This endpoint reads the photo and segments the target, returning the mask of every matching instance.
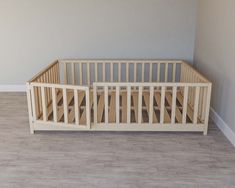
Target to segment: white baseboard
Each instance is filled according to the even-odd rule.
[[[0,85],[0,92],[26,92],[26,85],[20,85],[11,84],[7,85]]]
[[[233,131],[224,121],[217,113],[212,107],[210,110],[210,117],[213,121],[223,133],[232,144],[235,148],[235,133]]]

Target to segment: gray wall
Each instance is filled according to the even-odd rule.
[[[43,67],[55,59],[60,58],[140,58],[183,59],[192,61],[194,44],[195,24],[196,0],[0,0],[0,84],[22,84],[37,72]]]
[[[196,65],[200,71],[204,73],[213,83],[212,100],[212,106],[215,110],[230,127],[235,131],[235,108],[235,62],[235,15],[235,0],[199,0],[198,13],[198,18],[196,39],[195,56],[195,61]]]

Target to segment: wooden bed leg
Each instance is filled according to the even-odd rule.
[[[31,103],[32,99],[31,101],[30,86],[30,85],[31,84],[27,83],[27,96],[28,110],[29,117],[30,131],[31,134],[34,134],[33,122],[33,118],[31,117],[33,116],[32,113],[32,108]]]

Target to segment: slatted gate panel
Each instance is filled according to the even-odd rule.
[[[59,126],[68,126],[86,129],[90,129],[90,97],[89,88],[84,86],[80,86],[60,85],[56,84],[36,83],[30,83],[30,95],[32,103],[32,117],[33,122],[50,126],[57,126],[59,129]]]

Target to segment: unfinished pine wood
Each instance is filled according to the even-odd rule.
[[[150,102],[149,104],[150,98],[149,100],[150,97],[149,92],[144,92],[143,94],[145,103],[147,108],[147,112],[149,113],[150,109],[150,104],[149,106]],[[153,112],[153,123],[155,123],[159,122],[156,116],[155,112]]]
[[[137,92],[133,92],[132,95],[133,100],[134,114],[135,118],[135,122],[138,122],[138,93]]]
[[[100,123],[102,120],[104,109],[104,93],[102,93],[99,98],[97,110],[97,121]]]
[[[211,91],[211,83],[204,77],[189,65],[182,61],[132,60],[57,60],[42,71],[27,83],[27,90],[30,126],[30,132],[32,133],[36,130],[84,130],[107,131],[117,131],[121,130],[126,131],[195,131],[207,134]],[[118,67],[116,72],[114,67]],[[180,79],[180,83],[175,81]]]
[[[157,92],[157,93],[154,94],[155,99],[160,110],[161,108],[161,94]],[[169,123],[170,123],[171,120],[166,108],[164,106],[164,122]]]
[[[190,105],[188,103],[187,108],[187,112],[186,113],[192,123],[193,121],[193,111]],[[177,94],[177,98],[181,105],[185,104],[183,102],[183,100],[184,100],[182,95],[179,91]]]
[[[109,118],[109,123],[115,123],[116,119],[115,118],[116,114],[115,109],[116,95],[116,93],[115,92],[111,92],[110,98],[111,97],[110,101],[109,114],[108,112],[109,116],[108,114]]]
[[[179,109],[178,106],[175,106],[175,118],[177,119],[178,123],[182,123],[182,114]],[[166,98],[170,106],[172,106],[172,96],[168,91],[166,94]]]
[[[126,123],[127,121],[127,92],[125,91],[121,93],[122,101],[122,123]]]

